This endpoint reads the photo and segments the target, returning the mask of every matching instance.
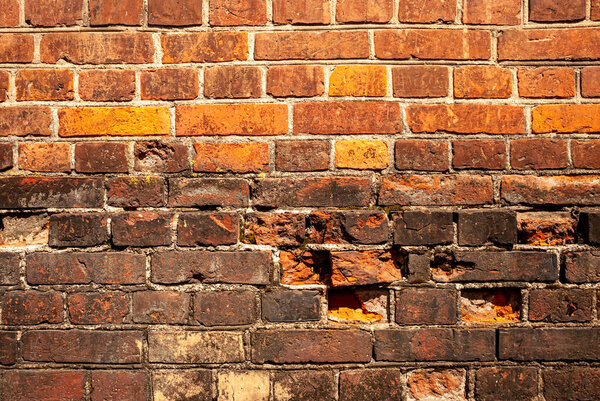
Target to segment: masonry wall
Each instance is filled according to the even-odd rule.
[[[0,1],[0,400],[196,400],[430,400],[600,400],[600,248],[600,0],[15,0]]]

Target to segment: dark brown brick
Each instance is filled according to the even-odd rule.
[[[111,25],[141,25],[144,11],[143,8],[143,0],[89,0],[89,5],[90,23],[92,26]]]
[[[0,208],[77,208],[86,207],[93,208],[102,207],[104,202],[104,187],[101,179],[91,178],[34,177],[2,177],[0,181]]]
[[[170,226],[173,215],[166,213],[140,212],[131,212],[114,215],[111,222],[112,240],[113,244],[117,246],[142,246],[140,247],[168,245],[171,243],[171,235]]]
[[[194,318],[201,324],[207,326],[235,326],[252,324],[256,320],[257,316],[256,296],[254,292],[250,291],[205,291],[203,292],[196,292],[194,296]]]
[[[108,240],[107,221],[107,217],[105,214],[95,213],[75,214],[69,213],[50,215],[48,244],[51,246],[61,247],[80,246],[94,246],[102,244]]]
[[[529,401],[535,399],[538,393],[538,373],[536,368],[532,367],[487,367],[476,370],[476,383],[475,388],[477,400],[486,401],[495,401],[499,399],[521,401]]]
[[[327,170],[329,167],[330,143],[322,141],[278,141],[276,145],[276,166],[277,170],[294,172],[309,171],[316,171]]]
[[[62,319],[63,302],[61,294],[54,292],[24,291],[6,292],[0,300],[2,312],[2,323],[10,325],[31,325],[45,323],[62,323]]]
[[[540,321],[556,323],[559,322],[583,322],[590,321],[592,317],[592,306],[593,290],[589,289],[580,289],[571,288],[567,289],[533,289],[530,291],[529,306],[529,321]]]
[[[136,176],[130,176],[128,177],[121,177],[109,178],[107,181],[108,194],[107,192],[107,203],[112,206],[123,207],[157,207],[164,206],[166,194],[166,183],[164,178],[151,176],[140,177]]]
[[[149,100],[182,100],[195,99],[198,95],[198,71],[194,69],[178,69],[170,68],[168,69],[146,70],[141,73],[141,98]]]
[[[158,142],[137,142],[134,147],[135,169],[139,171],[161,173],[174,173],[183,171],[189,169],[188,154],[187,146],[178,143]]]
[[[148,398],[148,381],[146,372],[142,371],[130,371],[114,370],[110,371],[94,370],[91,376],[91,385],[93,389],[91,401],[109,401],[122,399],[126,399],[132,401],[146,401]]]
[[[403,393],[402,371],[400,369],[387,368],[383,369],[373,369],[347,370],[340,373],[340,401],[354,401],[389,400],[402,399]]]
[[[19,283],[19,259],[20,255],[16,253],[12,253],[0,252],[0,285],[15,285]]]
[[[409,288],[400,290],[396,294],[396,322],[400,324],[411,325],[442,324],[455,324],[457,320],[457,311],[456,304],[457,294],[455,290],[449,289],[423,288]]]
[[[209,98],[253,98],[260,97],[261,93],[261,71],[258,67],[236,66],[223,66],[219,67],[213,67],[205,69],[204,74],[204,95]]]
[[[295,213],[252,213],[245,216],[244,242],[261,245],[286,246],[303,245],[305,238],[305,225],[306,215]]]
[[[586,15],[586,0],[529,0],[529,20],[537,22],[548,22],[571,21],[579,21],[585,19]]]
[[[73,324],[122,324],[129,313],[129,298],[126,294],[119,292],[113,292],[93,293],[77,293],[68,296],[68,308],[70,320]]]
[[[600,140],[593,140],[577,141],[573,140],[571,143],[571,150],[573,166],[577,168],[588,169],[600,169]]]
[[[187,213],[179,215],[177,231],[177,244],[181,246],[186,246],[209,245],[213,246],[222,245],[229,245],[237,243],[239,231],[239,218],[237,214],[227,213],[200,213],[196,214]]]
[[[585,242],[593,244],[600,244],[600,212],[590,211],[581,214],[580,221],[580,228]]]
[[[200,178],[174,178],[169,180],[169,197],[168,206],[173,207],[223,206],[240,208],[248,206],[249,200],[249,190],[248,181],[241,179],[222,179]]]
[[[133,321],[137,323],[160,324],[186,324],[190,302],[190,295],[186,293],[174,291],[142,291],[133,293],[133,309],[132,311]]]
[[[517,243],[517,224],[516,213],[511,211],[499,210],[481,210],[477,211],[462,211],[458,213],[458,239],[459,245],[465,245],[476,246],[490,244],[508,245]]]
[[[11,365],[16,362],[17,346],[17,332],[2,331],[0,334],[0,365]],[[0,375],[0,389],[2,389],[2,383]]]
[[[454,236],[454,232],[453,217],[451,212],[437,211],[431,212],[409,211],[392,214],[392,219],[394,226],[394,243],[402,245],[422,245],[445,244],[452,243]]]
[[[395,142],[395,165],[398,170],[437,171],[448,171],[448,144],[439,141],[419,140],[400,140]]]
[[[85,173],[124,173],[128,172],[127,148],[127,144],[123,143],[103,142],[99,143],[77,143],[75,146],[75,171]]]
[[[430,255],[426,254],[409,254],[407,264],[406,279],[411,283],[416,283],[428,281],[431,279],[431,268],[430,270],[431,259]]]
[[[6,143],[2,143],[0,146],[0,171],[11,169],[13,166],[13,148],[11,144]]]
[[[287,322],[310,321],[318,321],[320,318],[320,295],[318,291],[306,291],[279,289],[275,289],[262,294],[262,317],[269,322]]]
[[[69,26],[81,23],[83,16],[83,0],[25,0],[25,19],[28,24],[35,26]]]
[[[581,400],[594,400],[600,398],[600,386],[597,385],[600,381],[600,369],[584,367],[563,367],[565,368],[547,369],[543,371],[542,375],[544,383],[544,396],[546,400],[562,401]]]
[[[600,282],[600,253],[593,251],[585,251],[581,252],[573,252],[565,254],[565,277],[567,282],[572,283],[589,283]]]
[[[518,170],[533,169],[562,169],[568,166],[566,141],[558,139],[524,139],[514,140],[510,142],[511,154],[511,167]]]
[[[310,214],[309,218],[311,229],[309,237],[311,243],[326,244],[344,244],[348,243],[365,244],[374,244],[386,242],[388,238],[388,220],[387,216],[384,212],[376,211],[360,211],[341,211],[337,212],[315,211]]]
[[[5,370],[2,376],[0,374],[0,392],[6,400],[23,400],[50,401],[59,399],[64,400],[83,400],[85,396],[85,371],[63,370],[57,370],[53,371],[45,370],[18,370]]]
[[[332,372],[321,370],[286,370],[275,372],[272,379],[273,383],[273,387],[274,401],[298,401],[307,400],[332,401],[336,400],[336,386],[335,379]]]
[[[453,166],[457,169],[481,169],[500,170],[505,168],[506,164],[506,146],[503,140],[457,140],[453,142]]]
[[[167,1],[161,0],[148,0],[148,25],[181,26],[202,25],[202,3],[195,0],[171,0]]]

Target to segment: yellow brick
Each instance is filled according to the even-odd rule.
[[[335,68],[330,78],[329,92],[330,96],[354,96],[358,97],[363,96],[380,97],[386,95],[387,81],[386,68],[383,66],[340,66]]]
[[[63,137],[86,136],[101,136],[105,135],[116,136],[135,136],[168,135],[170,130],[170,117],[168,108],[160,107],[118,107],[114,108],[102,107],[94,107],[90,108],[76,108],[59,110],[59,116],[60,122],[59,135]]]
[[[335,163],[337,168],[366,169],[378,170],[388,168],[388,149],[386,143],[379,141],[350,140],[348,141],[337,141],[335,144]]]

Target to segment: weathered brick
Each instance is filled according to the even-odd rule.
[[[534,212],[530,213],[518,213],[517,218],[519,237],[519,242],[534,245],[548,246],[563,245],[575,242],[575,238],[577,222],[569,213],[541,212]]]
[[[572,0],[568,1],[562,0],[529,0],[529,20],[537,22],[579,21],[586,18],[586,0]]]
[[[0,252],[0,285],[15,285],[19,283],[19,253]]]
[[[545,369],[542,374],[544,382],[544,398],[559,401],[564,401],[580,399],[581,400],[592,400],[600,397],[600,388],[597,384],[600,379],[600,372],[597,368],[583,367],[565,367],[556,369]]]
[[[329,88],[329,96],[335,96],[374,97],[382,97],[386,95],[387,89],[387,74],[385,66],[360,66],[339,66],[334,69],[330,75]]]
[[[432,66],[405,66],[401,67],[392,67],[393,97],[410,98],[444,97],[448,95],[449,81],[448,67]]]
[[[319,66],[309,66],[299,65],[297,66],[275,66],[271,67],[267,70],[266,79],[267,80],[266,93],[275,97],[309,97],[322,95],[324,91],[324,74],[323,67]]]
[[[366,285],[395,282],[402,279],[401,265],[401,261],[394,251],[390,252],[386,251],[339,251],[331,253],[331,286],[338,287],[345,286]]]
[[[525,176],[510,175],[502,177],[501,192],[502,198],[507,202],[511,204],[530,204],[563,205],[577,204],[582,205],[594,205],[598,204],[598,197],[597,195],[600,190],[599,176],[533,176],[529,175]],[[558,192],[562,196],[555,196]]]
[[[63,303],[61,294],[54,292],[24,291],[18,291],[16,292],[8,292],[3,295],[1,299],[2,323],[9,325],[32,325],[44,323],[61,323],[63,319],[62,316]]]
[[[70,143],[25,143],[19,144],[19,151],[18,162],[20,170],[25,170],[39,172],[68,172],[71,170],[70,159]]]
[[[396,294],[396,323],[403,325],[453,324],[457,322],[457,311],[456,304],[457,294],[455,290],[451,289],[425,288],[409,288],[400,290]]]
[[[102,207],[104,200],[104,189],[102,180],[93,178],[34,177],[2,177],[0,181],[0,208],[50,208],[54,207],[61,208]]]
[[[29,25],[38,26],[71,26],[82,22],[83,16],[83,0],[25,0],[25,20]]]
[[[188,312],[190,304],[190,295],[186,293],[174,291],[142,291],[133,293],[132,312],[133,321],[137,323],[156,324],[185,324],[188,318]]]
[[[170,68],[166,69],[146,70],[141,72],[141,98],[149,100],[178,100],[195,99],[198,95],[198,71],[195,69],[176,69]]]
[[[519,106],[501,105],[456,104],[450,105],[413,105],[406,107],[407,123],[414,133],[443,131],[460,134],[475,134],[479,133],[498,134],[525,134],[525,120],[523,108]]]
[[[30,63],[33,61],[34,49],[34,42],[33,35],[17,34],[0,34],[0,43],[3,43],[0,47],[0,63]]]
[[[296,213],[252,213],[245,216],[244,237],[244,242],[261,245],[282,246],[299,246],[304,244],[305,236],[305,215]]]
[[[183,171],[189,168],[188,155],[188,149],[186,145],[173,142],[136,142],[134,146],[134,168],[139,171],[161,173],[174,173]]]
[[[170,131],[170,120],[169,109],[165,107],[91,107],[87,108],[76,108],[62,109],[58,111],[60,121],[59,134],[62,137],[93,136],[139,136],[168,135]]]
[[[534,133],[549,133],[553,132],[562,133],[571,133],[575,132],[588,133],[600,132],[600,105],[596,104],[591,104],[569,105],[565,104],[563,105],[543,105],[535,107],[532,111],[532,129]]]
[[[244,362],[244,350],[241,332],[199,331],[180,331],[150,330],[148,334],[148,346],[149,362],[155,362],[184,364]]]
[[[145,255],[120,252],[90,253],[77,252],[79,253],[34,253],[27,255],[27,268],[26,273],[28,283],[33,284],[51,285],[56,284],[84,284],[92,282],[99,284],[141,284],[145,282]]]
[[[199,178],[174,178],[169,180],[169,194],[168,207],[221,206],[239,208],[248,206],[249,200],[249,189],[248,182],[242,179],[221,179]]]
[[[269,145],[266,143],[255,143],[251,142],[239,143],[217,143],[201,142],[194,144],[196,154],[193,169],[198,172],[212,172],[223,173],[227,172],[242,173],[255,173],[264,172],[269,170]]]
[[[142,0],[89,0],[89,11],[90,23],[92,26],[107,25],[141,25],[144,12]]]
[[[18,370],[4,370],[0,382],[0,393],[8,400],[17,400],[34,399],[40,401],[52,401],[57,399],[72,400],[83,400],[85,396],[85,371],[63,370]]]
[[[394,175],[384,177],[379,193],[378,204],[383,205],[417,205],[421,206],[428,205],[474,205],[491,203],[493,198],[492,177],[477,175]]]
[[[479,210],[477,211],[462,211],[458,213],[458,241],[459,245],[479,246],[488,244],[509,245],[517,243],[517,222],[516,215],[513,211],[497,210]]]
[[[466,372],[462,369],[430,370],[421,369],[409,372],[407,381],[408,391],[408,401],[430,400],[442,397],[448,400],[466,400]]]
[[[4,143],[0,143],[0,171],[11,169],[13,166],[13,149],[12,144]]]
[[[0,365],[11,365],[16,362],[17,344],[17,332],[2,331],[0,334]],[[0,389],[2,389],[2,382],[0,379]]]
[[[427,30],[405,29],[403,30],[377,30],[374,35],[375,54],[378,59],[409,59],[413,57],[423,60],[432,59],[465,60],[485,60],[491,57],[491,38],[489,32],[478,30],[463,30],[435,29]],[[447,45],[452,42],[454,46]]]
[[[529,306],[529,321],[540,321],[556,323],[559,322],[584,322],[591,321],[593,290],[588,289],[534,289],[530,291]]]
[[[386,323],[388,320],[388,291],[376,289],[349,287],[351,288],[339,288],[328,290],[327,295],[327,317],[329,321],[345,324],[365,324]]]
[[[237,243],[239,232],[239,218],[237,214],[227,213],[186,213],[179,215],[177,230],[177,244],[181,246],[193,246],[202,245],[206,246],[229,245]]]
[[[419,23],[432,23],[440,21],[445,22],[454,22],[456,17],[457,8],[457,4],[456,0],[400,0],[398,16],[400,22]]]
[[[212,67],[204,69],[204,95],[208,98],[256,98],[261,96],[262,88],[261,78],[262,74],[261,70],[257,67],[243,66],[221,66],[219,67]]]
[[[312,212],[309,216],[311,230],[310,231],[309,238],[311,243],[326,244],[344,244],[348,243],[363,244],[374,244],[386,242],[388,238],[388,221],[387,216],[384,212],[378,211],[342,211],[336,212],[318,211]]]
[[[40,330],[24,332],[21,339],[24,360],[40,362],[125,364],[140,363],[142,350],[143,332],[137,331],[95,331],[75,329],[71,330]]]
[[[568,327],[570,328],[522,328],[500,329],[498,335],[498,358],[502,360],[507,359],[515,361],[534,361],[587,360],[600,360],[600,329],[594,328]]]
[[[368,35],[366,31],[331,31],[311,32],[298,31],[294,32],[272,32],[256,33],[255,38],[255,60],[321,60],[344,59],[366,59],[369,55]]]
[[[299,207],[311,206],[318,207],[337,207],[368,206],[370,195],[370,179],[361,177],[311,177],[307,178],[269,178],[257,180],[253,188],[253,204],[258,207],[275,208],[288,206]]]
[[[329,142],[321,141],[278,141],[276,144],[276,159],[275,161],[277,170],[294,172],[327,170],[329,166],[329,160],[330,146]]]
[[[123,143],[107,142],[80,142],[75,145],[75,171],[85,173],[124,173],[128,172],[128,162],[127,155],[128,153],[127,144]]]
[[[401,245],[423,245],[448,244],[452,242],[454,237],[454,233],[453,216],[451,212],[439,211],[405,211],[405,212],[392,213],[391,217],[394,225],[394,243]]]
[[[256,294],[251,291],[206,291],[202,292],[196,292],[194,296],[194,318],[201,324],[207,326],[229,326],[248,325],[253,323],[257,317]]]
[[[10,81],[9,83],[10,74],[6,71],[0,71],[0,102],[4,102],[8,100],[8,96]],[[1,8],[1,3],[0,6]]]
[[[154,48],[151,33],[135,32],[120,32],[116,33],[94,32],[62,32],[43,34],[40,45],[40,56],[43,63],[56,64],[60,59],[75,64],[140,64],[153,62]]]
[[[402,374],[401,369],[387,368],[381,369],[344,370],[340,373],[340,401],[369,401],[374,399],[385,400],[402,399],[403,391]]]
[[[521,317],[521,305],[522,303],[520,291],[508,288],[503,288],[499,289],[484,289],[462,290],[460,299],[461,309],[461,321],[479,324],[489,324],[518,322]]]
[[[600,1],[598,0],[591,0],[591,19],[595,21],[600,20]]]
[[[455,98],[464,98],[468,99],[479,98],[510,98],[512,91],[512,75],[510,69],[493,66],[467,66],[454,68],[454,94]]]
[[[107,221],[107,215],[99,213],[87,213],[81,214],[65,213],[50,215],[48,243],[51,246],[60,247],[83,246],[94,246],[102,244],[108,240]]]
[[[257,363],[271,362],[276,363],[320,363],[367,362],[371,361],[371,337],[368,332],[356,330],[342,330],[321,329],[317,330],[266,330],[256,331],[251,334],[252,354],[252,362]]]
[[[184,105],[176,107],[176,136],[219,135],[246,135],[250,136],[273,135],[282,135],[288,133],[288,109],[286,104],[206,104],[202,105]]]
[[[456,140],[452,142],[453,152],[452,164],[455,169],[480,169],[501,170],[505,168],[506,164],[506,145],[504,141],[500,140]]]
[[[468,24],[499,25],[520,25],[522,20],[521,11],[521,0],[466,0],[463,6],[463,23]]]
[[[210,62],[221,62],[237,60],[246,60],[248,57],[248,34],[244,32],[191,32],[193,33],[175,34],[163,34],[161,37],[163,53],[163,63],[167,64],[197,62],[195,63]]]
[[[82,100],[91,101],[128,101],[133,100],[136,91],[135,84],[135,72],[131,70],[89,70],[85,71],[81,71],[79,75],[79,95]]]
[[[596,67],[587,67],[582,69],[580,74],[581,80],[581,95],[584,97],[600,97],[600,68]]]
[[[274,401],[310,400],[315,399],[322,401],[332,401],[336,400],[336,390],[337,386],[332,372],[321,370],[285,370],[283,371],[276,371],[272,377]]]
[[[121,213],[113,216],[111,221],[112,241],[114,245],[119,247],[124,246],[146,247],[151,246],[166,246],[171,244],[171,236],[170,227],[172,216],[167,213],[141,212],[130,212],[128,213]]]
[[[119,292],[104,292],[102,293],[77,293],[69,295],[67,303],[70,321],[74,324],[123,324],[129,313],[129,298],[126,294]]]
[[[597,211],[591,211],[582,213],[580,217],[580,226],[579,228],[581,232],[585,242],[595,244],[600,244],[600,215]]]
[[[229,371],[217,373],[217,387],[218,399],[229,400],[239,400],[270,401],[270,375],[268,371],[252,370],[254,371],[243,371],[227,370]]]
[[[25,136],[29,135],[40,136],[49,136],[51,133],[50,127],[51,123],[51,115],[50,108],[46,107],[5,107],[0,109],[0,136],[6,136],[10,135]],[[0,42],[3,40],[0,35]]]
[[[17,246],[40,245],[46,245],[48,242],[48,229],[49,217],[45,213],[33,214],[16,213],[14,214],[7,214],[1,217],[2,230],[0,232],[0,245],[5,246]]]
[[[262,310],[262,318],[270,322],[287,322],[310,321],[318,321],[320,318],[320,295],[318,291],[305,291],[281,289],[273,289],[275,290],[263,293],[261,298]]]
[[[523,68],[519,68],[518,73],[518,86],[519,96],[530,98],[566,98],[575,96],[575,79],[573,69],[569,68],[547,67],[541,67],[532,69]]]
[[[328,24],[330,21],[330,3],[326,0],[273,0],[273,22],[277,24]]]
[[[374,358],[378,361],[493,361],[495,357],[496,342],[494,330],[480,329],[427,328],[407,329],[375,331],[375,337]]]
[[[15,79],[16,97],[17,101],[54,100],[74,100],[73,79],[73,71],[64,69],[54,69],[36,70],[29,69],[17,71]]]
[[[180,26],[202,25],[202,3],[195,0],[171,0],[167,1],[161,0],[148,0],[148,25]]]
[[[409,254],[407,258],[406,273],[405,271],[406,278],[409,283],[419,283],[429,281],[431,278],[431,273],[430,266],[431,264],[430,255],[426,254]]]
[[[243,252],[226,252],[222,251],[216,252],[190,251],[185,252],[170,251],[154,254],[152,258],[152,273],[151,278],[154,283],[170,284],[192,282],[246,284],[265,285],[270,282],[271,258],[271,253],[267,251]]]
[[[210,370],[205,370],[189,369],[184,370],[180,369],[169,369],[167,370],[157,370],[152,373],[153,379],[153,395],[155,401],[212,401],[212,375]]]
[[[532,367],[484,367],[476,371],[476,380],[475,389],[477,399],[483,401],[494,401],[500,399],[507,399],[518,401],[529,401],[536,398],[538,391],[538,373],[536,368]]]
[[[387,144],[382,141],[352,140],[335,141],[335,166],[339,168],[379,170],[387,168],[389,164],[389,160]]]
[[[398,170],[437,171],[448,171],[448,146],[445,142],[416,139],[408,139],[406,140],[399,140],[395,142],[395,165]]]
[[[600,58],[600,48],[596,45],[600,39],[600,31],[596,28],[584,28],[580,29],[547,29],[507,30],[500,32],[498,39],[498,60],[596,60]]]
[[[131,176],[127,177],[116,177],[107,179],[107,204],[118,207],[157,207],[164,206],[166,190],[165,185],[165,181],[163,177],[147,176],[143,177],[137,176]]]
[[[146,372],[142,371],[104,370],[94,370],[91,375],[91,386],[93,390],[91,398],[92,401],[100,401],[124,399],[132,401],[144,401],[148,399],[148,381]]]
[[[267,8],[265,0],[238,0],[234,1],[220,0],[210,0],[209,5],[209,23],[214,26],[252,25],[264,25],[267,21]]]
[[[11,27],[17,26],[19,23],[19,4],[18,0],[0,0],[0,9],[4,10],[0,16],[0,27],[6,28]]]
[[[317,284],[321,284],[330,268],[330,260],[328,252],[309,251],[293,252],[286,252],[282,251],[280,254],[281,276],[281,283],[292,285]]]

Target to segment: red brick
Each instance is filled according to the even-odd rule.
[[[0,34],[0,63],[29,63],[33,61],[34,43],[33,35],[19,34]]]
[[[498,39],[498,60],[600,60],[600,30],[596,28],[581,28],[583,29],[539,30],[530,29],[526,30],[508,30],[500,32]]]
[[[140,363],[144,333],[139,331],[102,331],[76,330],[53,330],[31,331],[23,333],[21,340],[24,360],[29,361],[44,362],[124,364]]]
[[[512,91],[512,75],[510,69],[493,66],[467,66],[465,67],[459,67],[454,69],[454,96],[457,98],[465,98],[469,99],[476,98],[510,98]]]
[[[538,393],[538,373],[536,367],[486,367],[476,370],[476,386],[475,388],[477,399],[483,401],[494,401],[499,398],[508,400],[525,401],[535,399]]]
[[[388,220],[387,216],[384,212],[372,211],[341,211],[337,212],[321,211],[315,211],[309,214],[310,225],[309,238],[311,243],[324,244],[345,244],[349,243],[360,244],[374,244],[386,242],[388,238]]]
[[[209,98],[255,98],[261,96],[261,72],[259,68],[246,66],[223,66],[219,67],[211,67],[204,70],[204,95]]]
[[[80,24],[83,18],[83,0],[25,0],[25,19],[28,24],[35,26],[68,26]]]
[[[141,98],[149,100],[178,100],[195,99],[198,95],[198,71],[194,69],[159,69],[157,70],[148,70],[142,71],[141,78]]]
[[[463,6],[463,23],[468,24],[499,25],[520,25],[522,20],[521,11],[521,0],[466,0]]]
[[[118,292],[105,292],[101,293],[76,293],[68,296],[68,309],[71,323],[76,324],[122,324],[129,313],[129,298],[126,294]]]
[[[519,96],[530,98],[562,98],[573,97],[575,94],[575,85],[574,70],[570,68],[543,67],[532,69],[520,68],[518,71],[518,84]]]
[[[402,279],[401,265],[395,252],[377,251],[342,251],[331,253],[331,286],[336,287],[359,285],[368,285],[394,282]]]
[[[89,0],[89,5],[90,23],[92,26],[105,25],[141,25],[143,16],[143,0]]]
[[[375,54],[378,59],[409,59],[413,57],[421,59],[476,60],[482,60],[489,59],[491,55],[491,38],[489,32],[477,30],[461,30],[439,29],[423,30],[407,29],[403,30],[377,30],[374,35]],[[452,42],[454,46],[447,45]]]
[[[586,19],[586,0],[529,0],[529,20],[538,22],[578,21]]]
[[[592,306],[593,290],[587,289],[579,289],[571,288],[569,289],[533,289],[530,291],[529,306],[529,313],[528,317],[530,321],[540,321],[556,323],[559,322],[586,322],[591,320],[592,316]]]
[[[454,22],[456,17],[457,8],[457,4],[456,0],[400,0],[398,17],[400,22],[417,23],[434,23],[439,21],[446,22]]]
[[[186,324],[190,302],[190,295],[186,293],[174,291],[141,291],[133,293],[133,309],[132,311],[133,321],[137,323],[156,324]]]
[[[395,165],[398,170],[438,171],[448,171],[448,144],[438,141],[422,140],[416,139],[414,140],[400,140],[395,142]]]
[[[566,401],[579,399],[582,400],[591,400],[600,398],[600,389],[597,384],[600,379],[600,370],[596,368],[586,367],[571,367],[565,366],[565,367],[554,369],[546,369],[542,372],[544,383],[544,396],[546,400]]]
[[[348,23],[358,23],[362,22],[381,23],[385,23],[391,20],[393,13],[393,0],[338,0],[336,7],[336,18],[337,22]]]
[[[455,290],[449,289],[423,288],[408,288],[396,292],[396,320],[397,324],[410,325],[447,324],[455,324],[458,316],[456,304],[457,294]]]
[[[143,284],[145,280],[145,255],[120,252],[89,253],[35,253],[27,255],[27,267],[26,272],[27,282],[34,285],[39,284],[45,285],[62,284],[85,284],[93,282],[99,284]]]
[[[376,399],[381,400],[385,400],[402,399],[403,393],[403,374],[400,369],[386,368],[380,369],[343,370],[340,374],[340,401],[368,401]]]
[[[583,97],[600,97],[600,67],[586,67],[581,70],[581,93]]]
[[[328,0],[273,0],[273,22],[277,24],[328,24],[330,21],[330,4]]]
[[[525,169],[562,169],[568,166],[566,141],[558,139],[519,139],[510,142],[511,154],[511,167],[518,170]]]
[[[304,244],[305,232],[305,215],[294,213],[254,213],[246,215],[245,220],[243,236],[243,242],[261,245],[282,246],[298,246]]]
[[[207,326],[235,326],[252,324],[257,319],[256,293],[249,291],[205,291],[203,292],[196,292],[194,298],[194,318],[201,324]]]
[[[19,154],[18,163],[21,170],[41,172],[68,172],[71,170],[70,155],[70,144],[61,142],[59,143],[24,143],[19,145]]]
[[[145,371],[124,371],[120,370],[114,371],[104,371],[94,370],[91,376],[91,386],[93,390],[91,397],[91,401],[115,401],[125,399],[132,401],[144,401],[148,399],[147,386],[147,377]]]
[[[77,208],[88,207],[93,208],[102,207],[104,200],[104,189],[102,180],[93,178],[34,177],[1,177],[0,182],[0,204],[2,208]]]
[[[265,143],[195,143],[196,156],[193,169],[199,172],[214,172],[223,173],[227,172],[244,173],[257,173],[269,170],[269,146]]]
[[[393,91],[394,97],[410,98],[414,97],[419,98],[440,97],[444,97],[448,95],[449,79],[448,68],[437,66],[405,66],[401,67],[392,67]]]
[[[11,169],[13,166],[13,148],[11,144],[1,143],[0,146],[0,171]]]
[[[74,98],[73,87],[73,72],[69,70],[50,69],[46,70],[18,70],[15,78],[16,96],[17,101],[40,100],[71,100]]]
[[[323,141],[278,141],[276,145],[276,168],[280,171],[312,171],[327,170],[329,166],[330,143]]]
[[[8,72],[4,71],[0,71],[0,102],[4,102],[9,99],[8,98],[9,84],[9,79],[10,75]]]
[[[267,71],[267,86],[266,90],[267,94],[276,97],[309,97],[322,95],[324,91],[324,76],[323,67],[319,66],[311,66],[299,65],[297,66],[276,66],[270,67]]]
[[[333,31],[311,32],[295,31],[297,32],[272,32],[256,33],[255,38],[255,60],[319,60],[342,59],[365,59],[369,57],[368,32],[350,31]]]
[[[3,295],[1,300],[2,312],[2,323],[10,325],[28,325],[44,323],[61,323],[63,320],[62,314],[63,308],[63,302],[61,294],[54,292],[21,291],[17,292],[8,292]]]
[[[13,27],[19,25],[19,5],[18,0],[0,0],[0,7],[3,11],[0,17],[0,27]]]
[[[126,143],[104,142],[80,142],[75,145],[75,171],[85,173],[124,173],[128,172],[128,164],[127,155],[128,151]]]
[[[107,197],[107,204],[119,207],[157,207],[164,206],[166,194],[166,183],[164,178],[152,176],[130,176],[126,177],[116,177],[107,179],[107,186],[108,190]]]
[[[166,213],[142,212],[130,212],[128,213],[123,213],[113,216],[111,221],[112,241],[115,246],[140,246],[142,247],[167,245],[171,245],[171,238],[170,227],[172,216]]]
[[[402,128],[399,104],[390,102],[316,102],[312,103],[299,103],[294,106],[294,134],[301,134],[306,133],[313,134],[390,134],[399,133]]]
[[[535,107],[532,111],[532,131],[535,133],[549,133],[553,132],[564,133],[571,133],[575,132],[588,133],[600,132],[600,104],[561,104],[557,105],[543,105]]]
[[[189,169],[188,154],[188,149],[186,145],[178,143],[162,142],[136,142],[134,146],[134,153],[135,161],[134,168],[139,171],[161,173],[174,173],[183,171]]]
[[[367,332],[355,330],[264,330],[255,332],[251,334],[252,352],[252,362],[257,363],[273,362],[278,363],[301,363],[312,362],[316,363],[367,362],[371,361],[371,336]]]
[[[137,33],[121,32],[117,33],[83,32],[66,32],[62,33],[49,33],[42,36],[40,47],[41,62],[54,64],[61,60],[76,64],[140,64],[153,62],[154,48],[151,33]]]
[[[237,60],[246,60],[248,57],[248,34],[244,32],[192,32],[194,33],[174,34],[163,34],[161,37],[163,52],[163,63],[168,64],[176,63],[203,62],[221,62]]]
[[[600,169],[600,140],[583,140],[579,141],[573,140],[571,143],[571,150],[573,165],[575,168],[592,169]]]
[[[11,365],[16,362],[17,344],[17,332],[2,331],[0,334],[0,365]],[[0,380],[0,391],[2,388],[2,380]]]
[[[174,178],[169,180],[169,194],[168,207],[223,206],[241,208],[248,206],[249,202],[249,186],[247,181],[240,179],[222,179],[200,178]]]
[[[525,133],[525,120],[523,108],[519,106],[503,105],[457,104],[450,105],[412,105],[407,107],[407,122],[413,132],[429,132],[444,131],[453,133],[466,134],[486,133],[493,134],[520,134]]]
[[[51,112],[49,107],[5,107],[0,110],[0,136],[16,135],[21,136],[33,135],[40,136],[49,136],[51,133],[50,124],[51,126]]]
[[[133,100],[135,93],[135,72],[130,70],[89,70],[87,71],[81,71],[79,75],[79,94],[82,100],[91,101],[128,101]]]
[[[501,194],[503,199],[510,204],[532,204],[561,205],[597,205],[600,192],[600,180],[598,176],[591,175],[573,176],[527,176],[509,175],[502,178]],[[555,195],[560,193],[560,197]]]
[[[457,205],[474,205],[491,203],[493,199],[493,187],[491,177],[476,175],[397,175],[384,178],[380,189],[378,204],[383,205]]]
[[[480,169],[501,170],[505,168],[506,164],[506,144],[501,140],[455,140],[453,143],[453,167],[456,169]]]
[[[107,216],[102,213],[86,213],[82,214],[68,213],[62,213],[58,214],[54,214],[50,216],[48,240],[49,246],[61,247],[78,246],[94,246],[103,244],[108,241],[107,220]]]
[[[4,370],[0,384],[0,393],[8,400],[19,400],[34,399],[38,401],[53,401],[58,399],[67,400],[83,400],[85,397],[85,371],[61,370]]]
[[[171,0],[167,1],[161,0],[148,0],[148,25],[180,26],[202,25],[202,3],[195,0]]]
[[[185,213],[179,215],[177,231],[177,244],[181,246],[192,246],[203,245],[207,246],[228,245],[237,243],[239,232],[239,218],[237,214],[225,213]]]
[[[267,21],[267,8],[265,0],[209,0],[209,21],[210,25],[217,26],[248,25],[264,25]]]

